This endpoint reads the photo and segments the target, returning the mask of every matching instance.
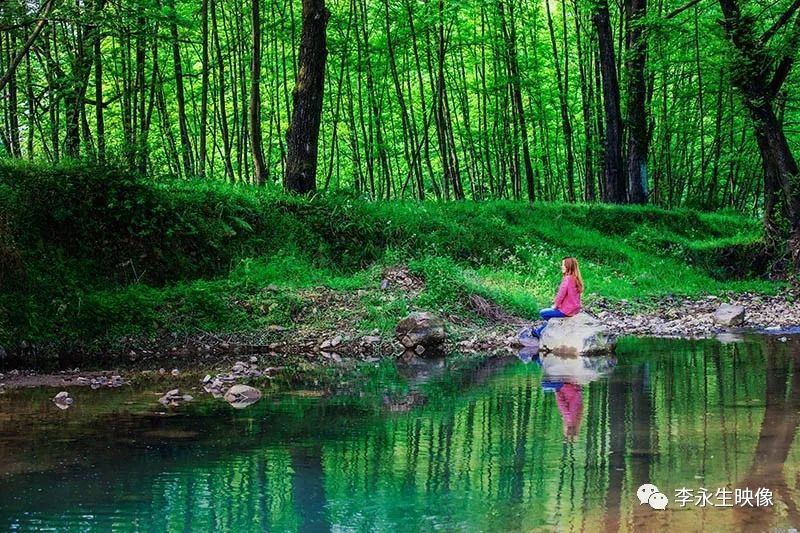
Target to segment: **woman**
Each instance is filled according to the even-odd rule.
[[[559,318],[573,316],[580,312],[581,308],[581,295],[584,290],[584,284],[580,272],[577,260],[573,257],[566,257],[561,261],[562,280],[555,298],[553,307],[541,310],[540,315],[546,322],[533,331],[533,335],[539,338],[547,323],[550,318]]]

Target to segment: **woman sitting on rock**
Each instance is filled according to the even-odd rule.
[[[532,332],[534,336],[539,337],[546,326],[547,322],[550,318],[560,318],[573,316],[580,312],[581,308],[581,295],[584,289],[584,284],[580,272],[577,260],[572,257],[567,257],[562,260],[561,267],[563,277],[557,293],[554,300],[554,306],[540,311],[540,317],[546,321]]]

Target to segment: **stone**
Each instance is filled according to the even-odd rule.
[[[533,327],[526,327],[519,331],[515,340],[518,345],[525,347],[534,347],[538,348],[539,344],[539,339],[533,335]]]
[[[420,347],[422,347],[426,356],[439,353],[446,339],[446,334],[442,319],[427,312],[415,312],[410,314],[399,322],[396,328],[396,336],[405,349],[415,351]]]
[[[249,406],[257,402],[261,397],[261,392],[256,388],[240,384],[232,386],[225,394],[224,398],[231,406],[237,409],[241,409]]]
[[[178,369],[176,368],[171,371],[171,375],[175,377],[177,377],[179,374],[180,373]]]
[[[66,391],[61,391],[53,397],[53,401],[59,409],[64,410],[68,408],[73,404],[73,400]]]
[[[179,401],[184,401],[184,396],[180,394],[179,389],[172,389],[164,394],[158,401],[162,404],[166,406],[177,406]]]
[[[616,338],[604,324],[587,313],[582,312],[572,317],[550,319],[539,340],[540,349],[557,353],[578,354],[606,352],[611,352],[615,349]]]
[[[737,326],[741,325],[744,321],[745,315],[745,308],[742,306],[723,303],[718,308],[714,314],[714,320],[717,324],[728,327]]]

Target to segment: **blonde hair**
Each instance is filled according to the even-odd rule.
[[[563,261],[565,269],[565,275],[571,275],[575,278],[576,282],[577,289],[579,293],[583,293],[585,287],[580,271],[577,259],[573,257],[564,257]]]

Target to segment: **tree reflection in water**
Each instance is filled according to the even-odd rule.
[[[534,530],[625,531],[659,529],[760,530],[797,525],[800,454],[795,438],[800,420],[798,341],[755,338],[726,346],[712,341],[625,339],[619,346],[616,358],[564,358],[530,353],[475,363],[454,358],[406,369],[383,365],[343,388],[320,393],[267,394],[258,404],[234,413],[225,403],[202,399],[160,416],[151,391],[75,391],[76,406],[65,412],[52,408],[49,391],[10,392],[0,397],[0,476],[7,490],[0,491],[0,530],[41,528],[175,531],[196,528],[245,531],[305,531]],[[636,488],[649,481],[672,499],[677,487],[765,487],[774,490],[774,508],[681,509],[672,501],[666,511],[654,511],[636,499]]]

